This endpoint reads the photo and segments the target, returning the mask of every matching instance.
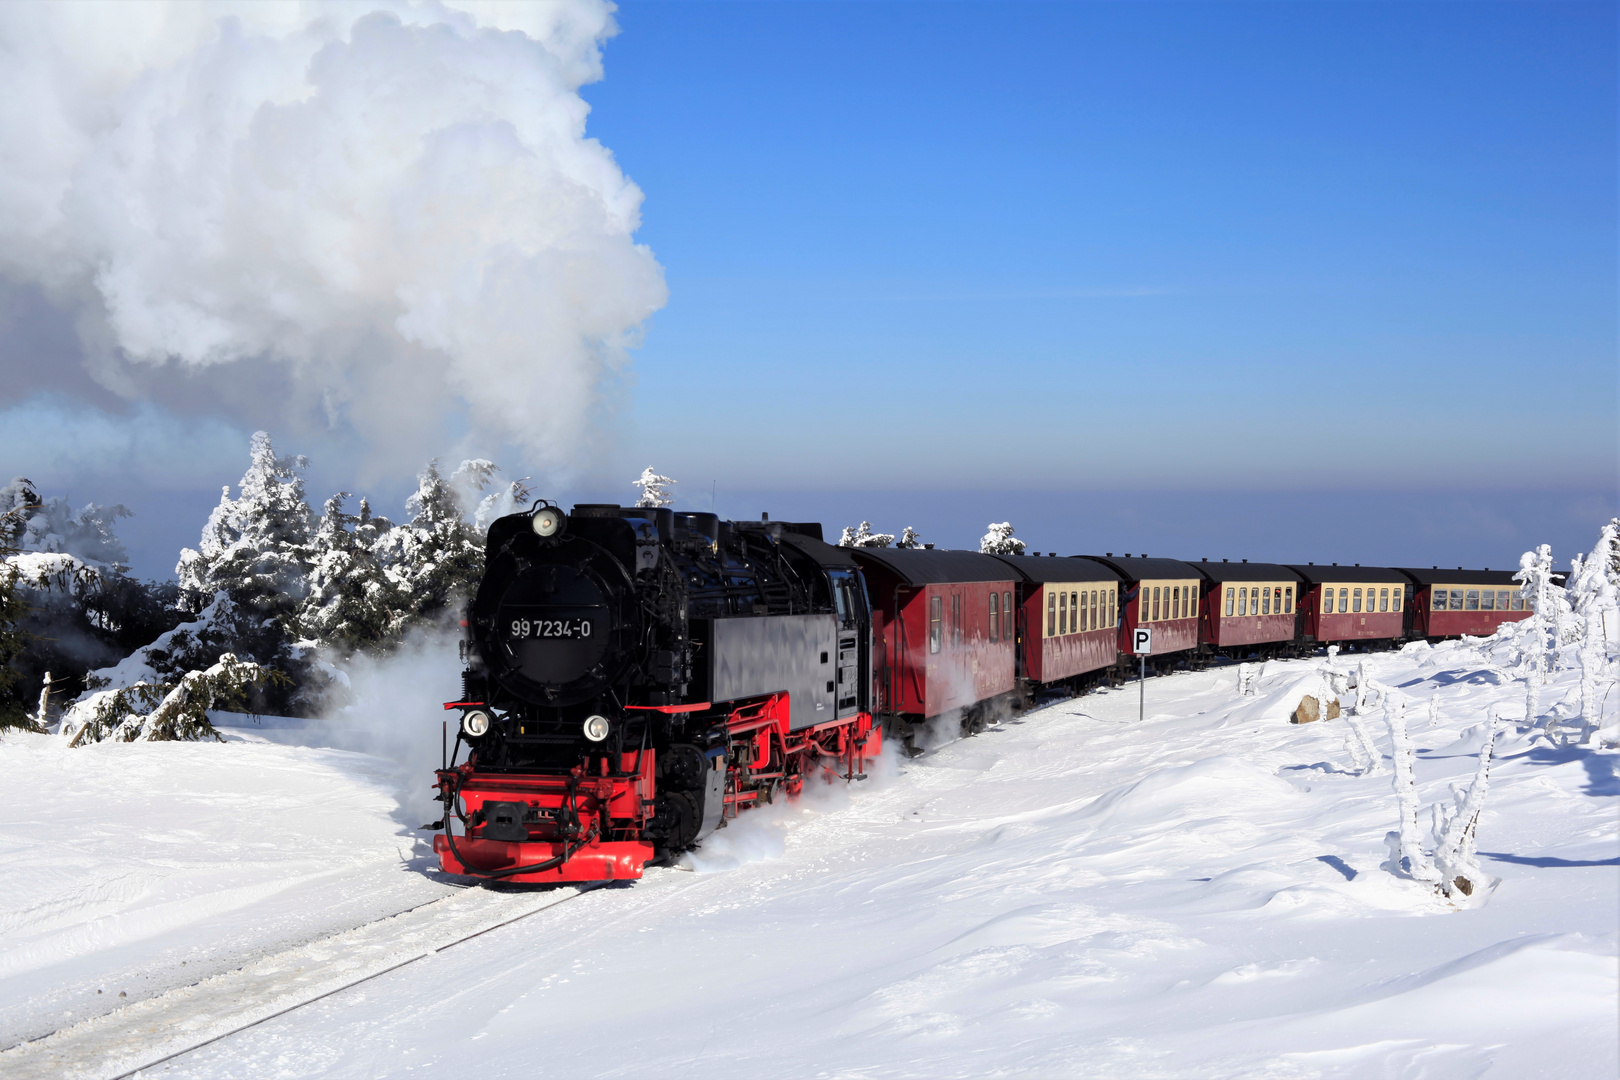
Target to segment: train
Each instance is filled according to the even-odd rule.
[[[1483,635],[1530,614],[1511,571],[1183,560],[1137,555],[998,554],[919,547],[845,547],[827,543],[818,523],[723,520],[711,513],[606,504],[559,505],[540,499],[527,511],[499,518],[488,528],[483,576],[465,612],[461,692],[443,707],[458,714],[434,785],[445,814],[429,826],[442,871],[487,880],[542,883],[630,880],[693,849],[745,809],[792,797],[816,779],[860,780],[888,737],[914,750],[920,733],[943,723],[968,736],[1056,691],[1079,692],[1150,668],[1155,674],[1227,660],[1303,655],[1332,644],[1351,651],[1394,647],[1411,640]],[[1151,628],[1151,648],[1139,657],[1131,649],[1137,627]]]

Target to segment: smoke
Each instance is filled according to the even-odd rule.
[[[434,773],[441,763],[445,717],[459,721],[459,713],[444,713],[442,703],[459,697],[461,665],[457,653],[458,632],[448,627],[413,633],[397,650],[380,659],[359,655],[344,664],[343,674],[347,684],[346,701],[306,728],[305,742],[369,754],[397,765],[395,794],[404,816],[401,822],[410,828],[441,816],[443,807],[434,800]],[[456,729],[451,725],[448,738],[453,748]]]
[[[602,145],[586,136],[581,86],[601,77],[601,44],[616,31],[604,0],[561,0],[543,5],[375,0],[354,3],[0,4],[0,274],[39,289],[73,315],[86,363],[96,381],[127,398],[205,399],[260,424],[274,419],[354,430],[378,452],[425,457],[458,428],[482,442],[515,442],[536,466],[566,465],[591,445],[591,433],[642,323],[667,299],[660,266],[634,237],[643,196]]]

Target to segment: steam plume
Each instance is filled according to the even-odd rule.
[[[634,243],[642,196],[603,146],[583,133],[588,109],[577,88],[601,76],[600,46],[615,30],[607,2],[563,0],[542,5],[374,0],[354,3],[0,4],[0,274],[44,287],[55,302],[73,311],[94,377],[127,397],[142,396],[183,370],[261,415],[267,388],[289,407],[399,449],[421,450],[444,438],[446,416],[465,409],[472,429],[521,444],[534,465],[563,464],[586,437],[606,379],[619,369],[641,323],[666,300],[662,271],[647,247]]]

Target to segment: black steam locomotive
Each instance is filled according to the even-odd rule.
[[[570,515],[546,501],[531,512],[502,518],[488,530],[485,574],[468,614],[462,699],[445,707],[462,710],[455,757],[437,778],[446,814],[434,845],[445,871],[519,881],[547,882],[639,877],[643,867],[691,847],[744,807],[794,793],[814,774],[858,777],[882,739],[873,724],[872,623],[862,577],[849,551],[823,543],[819,524],[722,521],[712,514],[601,505],[577,505]]]

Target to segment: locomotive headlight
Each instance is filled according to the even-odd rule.
[[[491,718],[488,713],[480,710],[473,710],[464,715],[462,721],[463,732],[470,737],[480,737],[489,731],[491,724]]]
[[[608,736],[611,728],[610,721],[603,715],[591,715],[583,723],[583,733],[587,739],[593,742],[603,742]]]
[[[566,517],[559,508],[547,506],[540,509],[534,513],[531,520],[534,532],[542,538],[552,538],[562,533],[566,524]]]

